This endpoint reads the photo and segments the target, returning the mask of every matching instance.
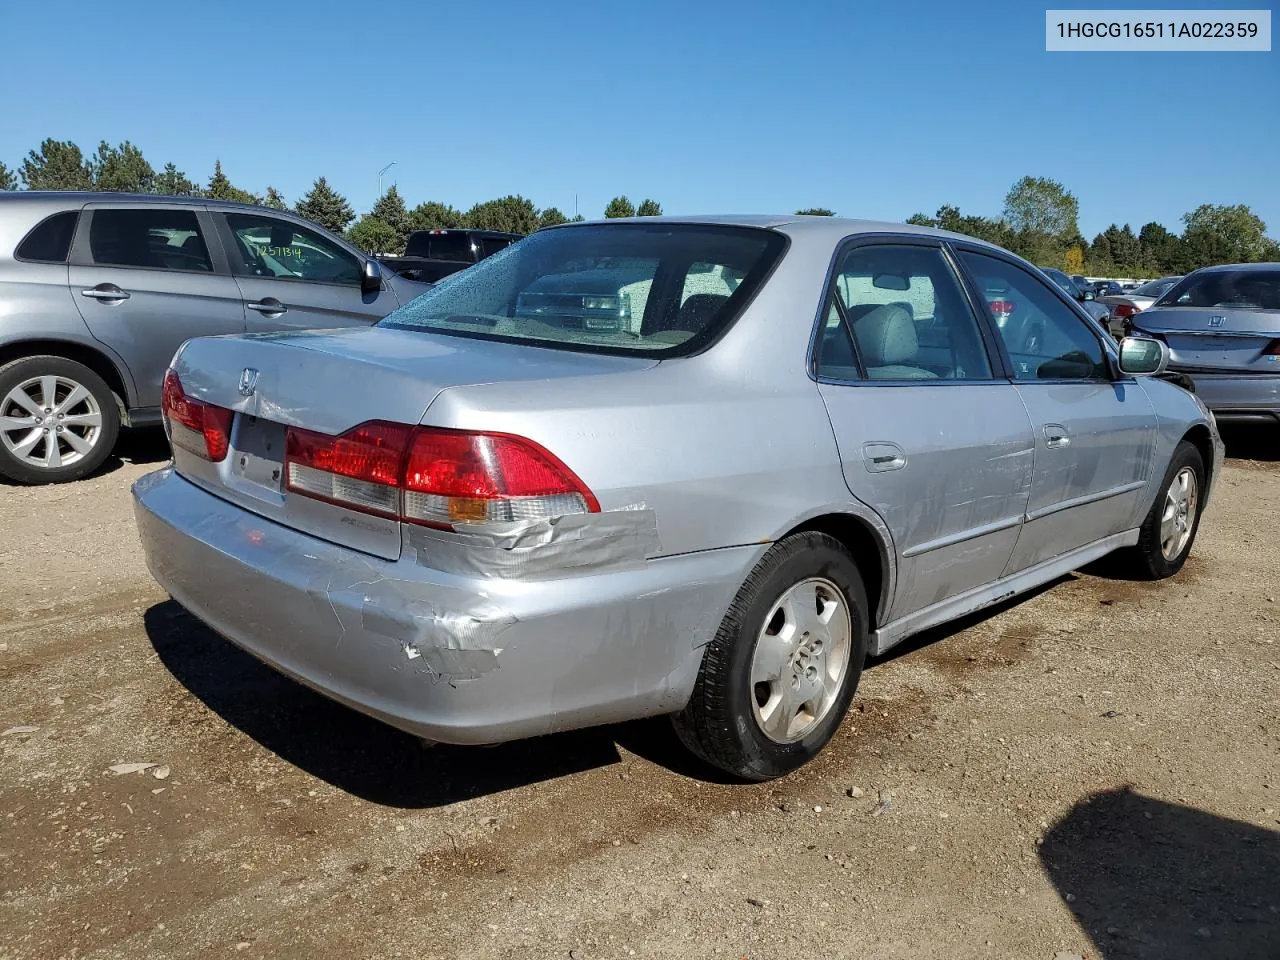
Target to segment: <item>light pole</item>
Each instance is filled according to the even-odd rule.
[[[378,190],[377,195],[380,199],[382,195],[382,179],[385,173],[392,167],[396,165],[397,161],[393,161],[388,164],[378,171]]]

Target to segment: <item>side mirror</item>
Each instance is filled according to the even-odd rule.
[[[363,293],[371,293],[379,291],[382,287],[383,275],[380,265],[375,259],[370,258],[364,262],[361,281],[361,288]]]
[[[1127,336],[1120,341],[1119,350],[1119,366],[1122,373],[1139,376],[1155,376],[1164,372],[1170,360],[1170,350],[1165,342],[1153,339]]]

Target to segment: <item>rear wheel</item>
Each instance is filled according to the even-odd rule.
[[[795,769],[815,756],[835,733],[855,693],[867,652],[868,618],[865,588],[854,560],[838,541],[822,533],[797,534],[773,545],[748,577],[705,653],[695,691],[684,711],[675,718],[676,730],[687,747],[712,764],[743,779],[766,780]]]
[[[71,481],[87,475],[102,465],[114,446],[120,426],[118,406],[110,389],[96,373],[79,363],[57,356],[34,356],[13,361],[0,368],[0,475],[21,484],[41,484]]]
[[[1158,495],[1140,530],[1139,543],[1126,554],[1134,573],[1145,579],[1163,579],[1176,574],[1186,561],[1196,536],[1203,504],[1205,472],[1201,454],[1191,442],[1183,441],[1175,450]]]

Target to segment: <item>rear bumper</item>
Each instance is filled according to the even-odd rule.
[[[491,743],[681,710],[691,693],[703,651],[739,586],[766,547],[742,547],[645,561],[630,568],[537,581],[473,578],[433,570],[411,558],[388,562],[272,523],[202,490],[167,468],[143,477],[133,487],[137,523],[150,572],[176,601],[223,636],[281,672],[345,704],[419,736],[450,743]]]
[[[1212,374],[1190,370],[1184,371],[1194,382],[1195,392],[1214,413],[1219,422],[1248,420],[1280,422],[1280,372],[1276,375],[1257,374],[1249,375],[1227,374]],[[1170,370],[1178,370],[1172,365]]]

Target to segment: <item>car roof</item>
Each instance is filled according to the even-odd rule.
[[[1223,264],[1203,267],[1193,272],[1200,273],[1232,271],[1242,271],[1246,272],[1261,271],[1273,271],[1280,270],[1280,262],[1257,262],[1253,263]]]
[[[657,223],[752,227],[777,230],[788,234],[820,238],[825,237],[834,241],[853,234],[872,233],[887,233],[926,236],[963,241],[982,246],[996,248],[991,244],[974,237],[936,228],[905,223],[837,217],[775,214],[719,214],[715,215],[692,215],[601,219],[566,223],[545,229],[566,229],[576,227],[631,223]]]
[[[35,203],[74,206],[95,202],[124,202],[142,204],[186,205],[260,211],[267,210],[277,214],[296,215],[292,211],[233,201],[189,196],[120,193],[100,191],[0,191],[0,203]]]

